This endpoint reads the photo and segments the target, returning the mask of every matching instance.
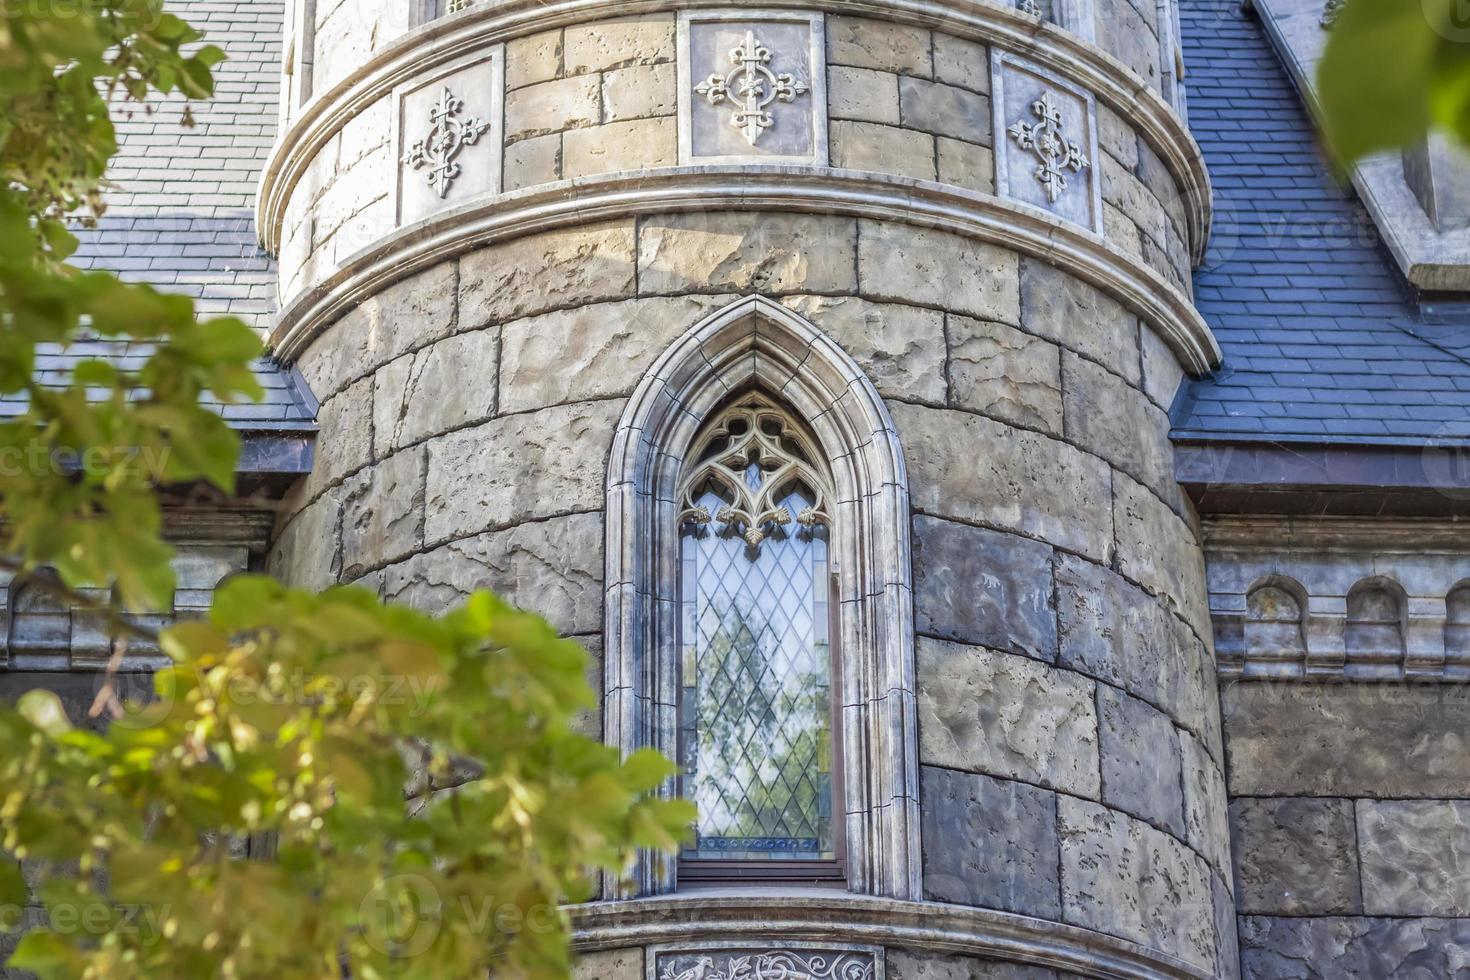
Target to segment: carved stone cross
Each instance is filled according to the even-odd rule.
[[[808,91],[806,84],[789,73],[776,73],[769,66],[772,60],[771,51],[757,40],[752,30],[747,30],[743,42],[730,51],[729,57],[735,67],[725,75],[714,73],[694,89],[713,106],[727,100],[736,107],[731,119],[732,125],[741,130],[749,144],[755,145],[764,132],[775,124],[768,107],[777,100],[788,103]]]
[[[1068,186],[1065,172],[1079,173],[1090,166],[1090,162],[1080,149],[1076,141],[1068,138],[1062,130],[1061,113],[1050,92],[1043,92],[1040,98],[1032,103],[1032,111],[1038,120],[1033,123],[1018,121],[1009,127],[1008,133],[1022,149],[1031,150],[1039,163],[1033,174],[1043,186],[1050,202],[1055,203]]]
[[[438,103],[430,112],[431,127],[425,139],[416,142],[402,159],[402,164],[418,169],[426,165],[430,166],[428,178],[430,184],[442,199],[452,183],[461,171],[460,165],[453,161],[464,146],[473,145],[490,126],[489,122],[476,117],[457,118],[463,109],[463,100],[455,96],[446,86],[441,92]]]

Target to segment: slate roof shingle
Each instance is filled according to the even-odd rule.
[[[1211,172],[1215,194],[1215,220],[1209,253],[1195,276],[1195,302],[1222,344],[1224,364],[1212,377],[1188,384],[1175,407],[1173,438],[1178,442],[1257,441],[1375,444],[1470,441],[1470,319],[1426,323],[1405,296],[1372,221],[1352,192],[1334,180],[1319,150],[1310,117],[1257,20],[1235,0],[1180,0],[1183,43],[1188,71],[1190,124]]]

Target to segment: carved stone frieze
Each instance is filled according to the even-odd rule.
[[[684,948],[652,951],[648,961],[648,980],[883,980],[882,951],[872,947],[830,948],[782,944],[765,947],[759,946],[708,949]]]
[[[1102,230],[1101,182],[1097,171],[1098,149],[1095,98],[1090,94],[1043,67],[994,47],[991,56],[992,119],[998,138],[995,149],[996,190],[999,195],[1022,201],[1101,234]]]

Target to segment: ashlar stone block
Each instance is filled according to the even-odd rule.
[[[677,215],[643,221],[638,244],[639,286],[642,295],[657,295],[689,292],[768,293],[803,292],[843,293],[855,291],[856,223],[850,219],[808,215],[735,212],[711,212]]]
[[[1300,798],[1246,798],[1230,802],[1237,903],[1240,914],[1297,915],[1334,915],[1362,913],[1353,804],[1351,800]]]
[[[495,412],[499,335],[494,329],[474,331],[450,337],[394,361],[382,368],[374,377],[373,433],[376,452],[380,457],[398,448],[458,427],[487,419]]]
[[[1470,800],[1424,800],[1390,801],[1360,800],[1356,802],[1358,839],[1361,856],[1364,911],[1370,915],[1428,915],[1462,917],[1470,915]]]
[[[1055,345],[1002,323],[952,315],[948,317],[950,395],[954,405],[1004,421],[1061,435],[1063,420],[1063,407],[1060,353]]]
[[[1099,734],[1104,802],[1149,822],[1181,839],[1185,838],[1180,749],[1176,733],[1168,717],[1144,702],[1104,685],[1098,689]]]
[[[548,232],[494,245],[463,256],[460,261],[459,320],[460,329],[470,329],[558,308],[632,297],[636,282],[634,222],[626,221]]]
[[[1021,262],[1021,306],[1024,328],[1104,365],[1133,384],[1137,384],[1140,378],[1137,318],[1118,302],[1097,288],[1041,260],[1028,258]]]
[[[859,266],[862,293],[869,298],[943,308],[982,319],[1018,325],[1020,321],[1018,259],[1012,251],[943,232],[909,226],[863,220],[859,226]]]
[[[858,362],[883,395],[939,404],[945,397],[944,358],[944,315],[938,311],[894,304],[873,303],[854,297],[807,296],[786,297],[781,303],[809,319]]]

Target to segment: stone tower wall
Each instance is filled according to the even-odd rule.
[[[1214,348],[1187,299],[1188,268],[1207,220],[1192,144],[1170,109],[1109,58],[1007,10],[965,6],[966,24],[940,32],[915,15],[882,22],[814,8],[780,23],[817,34],[812,91],[775,108],[774,157],[702,162],[680,144],[703,110],[680,98],[681,14],[550,26],[473,8],[423,50],[412,36],[358,69],[362,87],[297,119],[262,193],[262,224],[281,250],[284,311],[276,339],[322,400],[317,465],[281,523],[271,567],[303,585],[360,580],[391,598],[442,609],[473,588],[492,587],[536,610],[600,655],[604,631],[605,484],[615,428],[634,390],[661,353],[707,316],[752,293],[773,298],[851,356],[886,405],[907,465],[917,749],[922,864],[916,893],[894,897],[670,896],[583,910],[578,918],[593,977],[643,976],[646,943],[822,940],[887,953],[890,977],[970,976],[965,956],[1103,976],[1232,975],[1235,940],[1219,719],[1197,522],[1172,477],[1166,410],[1185,371],[1206,368]],[[413,65],[434,84],[482,93],[504,113],[464,155],[458,183],[436,202],[401,182],[424,174],[398,166],[416,102],[405,67]],[[1055,92],[1089,158],[1056,202],[1033,186],[1034,165],[1005,128],[1028,117],[1038,86]],[[793,133],[787,108],[811,105],[810,130]],[[761,11],[728,14],[765,30]]]

